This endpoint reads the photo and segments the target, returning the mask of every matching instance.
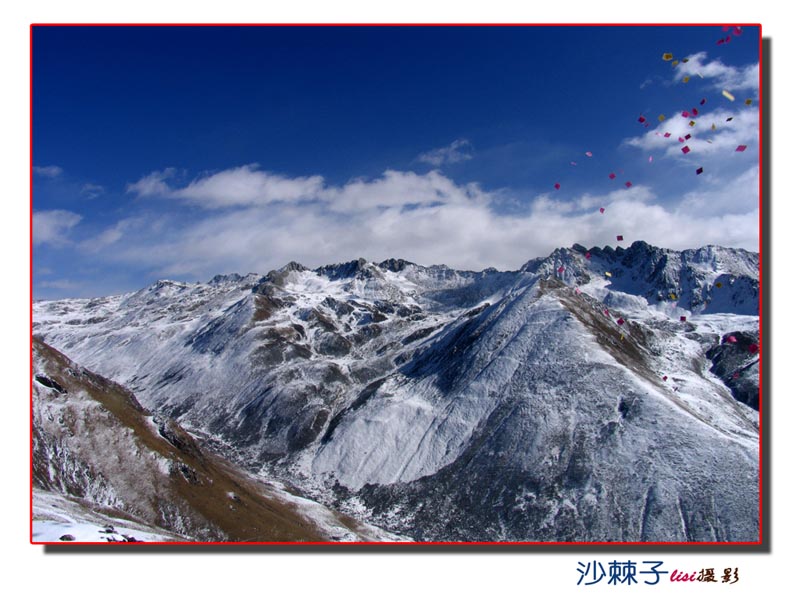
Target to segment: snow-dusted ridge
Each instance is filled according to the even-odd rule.
[[[170,419],[146,413],[128,390],[75,364],[40,340],[34,340],[33,417],[34,490],[33,542],[306,541],[383,541],[404,539],[361,523],[289,491],[284,485],[257,480],[216,455]]]
[[[677,253],[636,242],[626,249],[570,247],[526,263],[520,271],[459,271],[443,266],[426,267],[395,258],[377,264],[362,259],[312,270],[293,262],[260,278],[257,274],[217,276],[204,285],[161,281],[135,293],[101,299],[37,302],[34,306],[34,333],[88,368],[131,388],[145,407],[202,434],[238,462],[267,477],[287,481],[317,499],[387,529],[416,539],[569,540],[756,540],[758,535],[758,410],[758,362],[759,258],[755,253],[712,246]],[[733,331],[748,343],[726,341]]]

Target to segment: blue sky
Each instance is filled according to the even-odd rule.
[[[312,267],[362,256],[372,261],[399,256],[422,264],[443,263],[462,268],[517,268],[527,260],[576,241],[586,245],[626,245],[637,239],[679,249],[711,243],[758,249],[758,29],[746,27],[737,32],[716,27],[165,27],[37,27],[33,39],[34,297],[97,296],[136,289],[157,279],[206,280],[218,272],[265,272],[294,259]],[[685,64],[662,60],[666,51]]]

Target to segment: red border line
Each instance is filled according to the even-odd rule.
[[[30,540],[33,544],[33,372],[34,366],[33,351],[33,215],[33,25],[29,31],[29,95],[30,110],[29,131],[29,204],[30,211],[29,234],[29,280],[29,331],[30,337],[29,370],[28,374],[30,390],[29,407],[29,431],[30,435],[29,454],[30,463],[29,480],[30,484],[29,507],[30,518],[29,527]]]
[[[124,23],[31,23],[29,41],[29,91],[30,95],[29,134],[29,203],[30,211],[29,234],[30,238],[29,255],[29,330],[30,334],[29,373],[29,464],[30,484],[29,507],[29,540],[31,545],[103,546],[110,547],[117,545],[106,542],[41,542],[33,540],[33,331],[33,302],[34,298],[33,275],[33,45],[34,27],[571,27],[722,27],[721,23],[511,23]],[[406,542],[374,541],[337,542],[333,541],[301,542],[262,541],[256,542],[226,542],[172,541],[142,542],[134,545],[157,546],[342,546],[581,546],[682,546],[691,548],[726,546],[757,546],[763,544],[763,512],[764,508],[763,487],[763,387],[760,370],[759,384],[759,541],[702,542],[640,541],[413,541]],[[743,23],[738,26],[757,28],[759,37],[759,352],[763,354],[763,153],[763,31],[760,23]],[[121,542],[120,546],[131,546]]]
[[[764,98],[763,75],[763,37],[761,24],[758,27],[759,35],[759,137],[758,145],[759,149],[759,348],[760,356],[763,356],[764,349],[763,342],[763,176],[763,102]],[[763,514],[764,508],[763,485],[763,426],[764,414],[763,393],[763,360],[759,365],[759,541],[763,543]]]

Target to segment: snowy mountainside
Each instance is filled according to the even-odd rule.
[[[397,539],[374,528],[361,525],[283,488],[261,483],[212,453],[174,422],[143,410],[133,395],[124,388],[79,366],[39,340],[34,338],[33,419],[34,541],[237,541],[254,540],[293,541]]]
[[[758,254],[712,246],[678,253],[637,242],[627,249],[572,247],[526,263],[520,271],[459,271],[443,266],[425,267],[396,258],[375,264],[362,259],[312,270],[294,262],[265,276],[217,276],[205,285],[162,281],[133,294],[99,299],[38,302],[34,305],[34,333],[90,369],[131,388],[146,408],[175,419],[249,469],[292,484],[318,500],[397,533],[418,539],[479,540],[755,540],[758,536],[758,348],[749,343],[730,359],[729,333],[758,340]]]
[[[63,495],[57,492],[50,492],[36,487],[33,497],[33,522],[32,541],[39,543],[68,542],[183,542],[192,540],[181,537],[170,531],[153,526],[140,519],[107,506],[97,505],[83,499]]]
[[[671,303],[692,313],[731,313],[757,315],[759,304],[759,256],[746,250],[707,246],[693,250],[677,251],[658,248],[638,240],[628,248],[593,247],[589,249],[576,244],[570,249],[559,249],[549,257],[528,262],[521,269],[541,276],[558,272],[558,268],[564,268],[562,279],[576,285],[588,283],[593,277],[605,277],[608,281],[607,292],[612,295],[620,292],[640,297],[650,304]]]

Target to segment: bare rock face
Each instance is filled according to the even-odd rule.
[[[759,382],[760,384],[759,338],[758,331],[734,331],[723,334],[719,343],[710,348],[706,353],[706,357],[712,362],[711,372],[719,377],[731,391],[734,398],[752,408],[760,411]]]

